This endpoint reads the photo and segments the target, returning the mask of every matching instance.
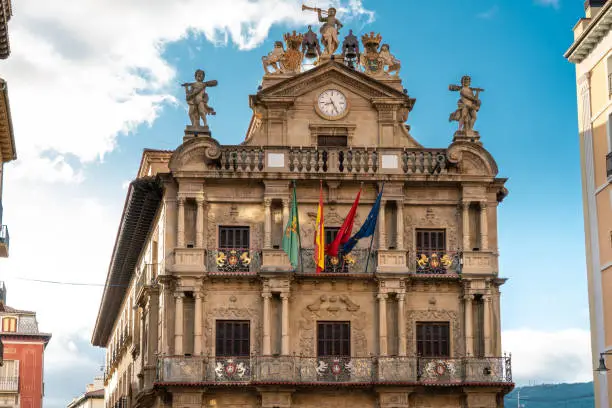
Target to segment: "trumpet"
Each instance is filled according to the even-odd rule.
[[[311,11],[317,12],[318,14],[320,11],[323,16],[327,16],[328,12],[319,8],[306,6],[307,5],[302,4],[302,11],[308,10]]]

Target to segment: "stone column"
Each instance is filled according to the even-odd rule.
[[[268,249],[271,248],[271,204],[272,200],[269,198],[265,198],[264,201],[264,248]]]
[[[397,212],[397,227],[396,250],[404,250],[404,200],[396,200]]]
[[[379,353],[382,357],[387,355],[387,328],[386,305],[386,300],[388,296],[387,294],[379,294],[377,295],[379,302]]]
[[[147,353],[148,357],[147,360],[150,365],[154,362],[156,353],[158,352],[158,344],[159,340],[158,333],[159,309],[159,294],[158,290],[152,290],[148,305],[148,315],[149,325],[148,329],[149,333],[146,334],[149,336],[147,343]]]
[[[203,234],[204,212],[204,198],[199,196],[196,200],[197,204],[196,221],[196,248],[203,248],[203,240],[204,236]]]
[[[386,242],[386,232],[385,213],[386,201],[381,200],[381,204],[379,212],[378,226],[379,232],[379,249],[387,249]]]
[[[270,300],[273,294],[269,293],[262,293],[263,301],[263,355],[268,357],[271,353],[271,345],[270,322]]]
[[[488,224],[487,207],[487,203],[483,200],[480,204],[480,247],[481,251],[488,250]]]
[[[185,210],[184,212],[185,198],[183,197],[178,197],[178,211],[177,234],[177,247],[182,248],[185,246]]]
[[[185,296],[183,292],[175,293],[175,322],[174,345],[174,355],[183,355],[183,326],[184,322],[183,315],[183,300]]]
[[[194,325],[194,355],[202,355],[202,331],[203,327],[202,320],[202,300],[203,294],[197,291],[194,295],[195,295]]]
[[[171,324],[172,322],[169,318],[169,310],[171,310],[172,292],[170,283],[163,283],[163,293],[162,291],[164,310],[163,309],[162,333],[163,351],[165,355],[171,355],[171,331],[172,327]]]
[[[464,303],[465,313],[465,343],[466,355],[470,356],[474,356],[473,345],[473,329],[472,316],[473,318],[472,305],[473,295],[465,295],[464,297],[465,305]]]
[[[284,234],[284,229],[288,223],[289,222],[290,200],[288,199],[284,199],[282,200],[283,210],[283,222],[282,226],[283,228],[283,232]]]
[[[469,202],[462,202],[462,218],[463,240],[463,251],[467,251],[471,250],[470,245],[470,238],[469,215]]]
[[[405,293],[397,293],[398,307],[398,344],[398,356],[407,356],[406,343],[406,333],[405,310]]]
[[[491,296],[486,294],[483,298],[484,302],[484,345],[485,357],[489,357],[491,353],[491,344],[492,340],[491,333],[491,306],[492,308],[491,300]]]
[[[281,355],[289,355],[289,293],[281,293],[282,307],[282,322],[281,335],[282,339],[281,348]]]

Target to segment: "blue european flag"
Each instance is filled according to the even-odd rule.
[[[365,221],[358,232],[351,237],[342,248],[342,252],[346,254],[350,253],[359,240],[373,235],[375,231],[383,192],[384,185],[383,187],[378,195],[374,204],[370,212]]]

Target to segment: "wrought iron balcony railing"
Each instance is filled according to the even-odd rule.
[[[19,389],[19,377],[0,377],[0,392],[17,392]]]
[[[316,357],[282,356],[220,357],[201,357],[168,356],[158,359],[156,383],[261,384],[323,384],[346,383],[371,384],[415,383],[440,384],[490,383],[512,384],[511,360],[508,356],[481,358],[470,357],[460,358],[433,358],[388,356],[380,357],[354,357],[340,356]]]
[[[606,173],[608,178],[612,176],[612,152],[611,152],[606,155]]]
[[[261,252],[259,251],[247,248],[220,248],[207,251],[207,264],[208,272],[231,273],[255,273],[259,271],[261,266]]]
[[[438,274],[461,273],[462,260],[461,259],[461,253],[454,251],[440,251],[418,250],[415,252],[408,252],[408,261],[409,269],[414,271],[418,274]]]
[[[368,249],[354,249],[348,254],[339,253],[338,256],[331,256],[326,254],[325,259],[325,268],[323,273],[346,273],[357,274],[366,272],[366,263],[368,273],[373,273],[376,269],[376,252],[372,250],[369,256],[370,258],[368,263]],[[300,264],[295,272],[316,273],[316,269],[314,257],[314,248],[302,248],[300,261],[303,262],[303,269]]]
[[[427,150],[419,149],[348,147],[284,147],[230,146],[226,145],[221,147],[221,155],[218,166],[220,171],[261,173],[271,166],[274,171],[293,173],[334,173],[357,174],[395,173],[400,172],[407,174],[432,174],[447,173],[446,151],[442,149],[433,149]]]

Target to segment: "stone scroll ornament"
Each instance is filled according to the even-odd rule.
[[[474,125],[477,118],[477,113],[481,106],[481,101],[479,98],[479,93],[484,91],[484,89],[471,87],[471,77],[466,75],[461,78],[461,85],[449,85],[449,91],[459,91],[460,98],[457,103],[458,108],[449,116],[449,121],[459,121],[459,131],[467,134],[474,133]]]
[[[181,86],[185,88],[186,96],[186,101],[189,107],[189,116],[191,123],[191,128],[198,129],[208,129],[206,115],[215,115],[216,113],[212,107],[208,105],[209,97],[206,91],[206,87],[214,87],[218,85],[218,81],[216,80],[204,81],[205,77],[205,71],[199,69],[195,71],[195,82],[181,84]]]

